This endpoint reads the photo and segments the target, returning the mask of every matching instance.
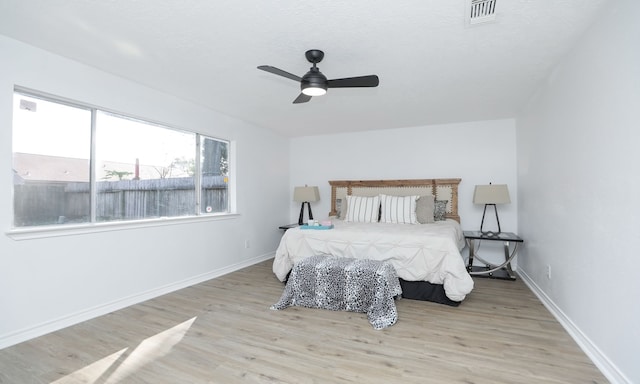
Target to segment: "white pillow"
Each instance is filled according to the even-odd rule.
[[[418,224],[416,212],[416,201],[421,196],[398,196],[380,195],[381,205],[381,213],[380,222],[387,223],[414,224]]]
[[[347,222],[364,222],[368,223],[373,222],[378,222],[379,208],[379,196],[369,197],[348,195],[346,198],[347,204],[347,211],[344,220]]]

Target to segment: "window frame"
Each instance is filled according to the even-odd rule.
[[[53,224],[16,227],[14,222],[15,218],[15,208],[14,201],[15,190],[12,183],[11,196],[11,223],[6,234],[14,240],[20,240],[81,234],[140,228],[232,219],[240,215],[236,211],[235,200],[235,141],[223,139],[196,131],[179,128],[168,124],[116,111],[23,87],[14,86],[12,101],[17,94],[71,107],[87,110],[91,113],[91,135],[89,164],[90,214],[90,221],[76,224]],[[97,185],[96,130],[97,116],[100,111],[117,117],[157,126],[164,129],[193,134],[195,142],[195,166],[194,183],[195,203],[190,215],[110,221],[98,221],[96,217],[97,201]],[[226,212],[202,212],[201,208],[202,194],[201,185],[202,181],[201,144],[202,139],[209,139],[226,143],[228,168],[227,199]],[[12,138],[14,132],[12,123]],[[13,153],[13,143],[11,152]]]

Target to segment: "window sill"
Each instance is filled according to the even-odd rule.
[[[241,215],[235,213],[228,214],[208,215],[183,217],[170,217],[154,219],[139,220],[71,225],[44,226],[12,229],[5,234],[14,240],[25,240],[55,237],[87,234],[105,232],[173,225],[196,223],[234,219]]]

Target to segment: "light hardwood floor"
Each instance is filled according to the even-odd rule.
[[[559,324],[521,281],[504,281],[475,278],[476,288],[458,308],[426,302],[403,299],[397,301],[399,321],[391,327],[380,331],[373,330],[365,314],[293,307],[280,311],[269,310],[269,306],[278,301],[284,288],[271,271],[271,260],[11,347],[0,351],[0,383],[356,383],[604,383],[608,382]]]

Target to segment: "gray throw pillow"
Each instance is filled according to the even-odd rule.
[[[344,220],[346,218],[347,208],[348,210],[347,203],[347,198],[345,197],[346,198],[336,199],[336,205],[337,215],[338,219]]]
[[[419,198],[416,203],[416,211],[417,221],[421,224],[432,223],[434,222],[434,218],[435,202],[434,204],[435,197],[432,195],[424,195]]]
[[[444,221],[446,218],[446,208],[448,201],[449,200],[435,200],[434,215],[434,220],[437,221]]]

